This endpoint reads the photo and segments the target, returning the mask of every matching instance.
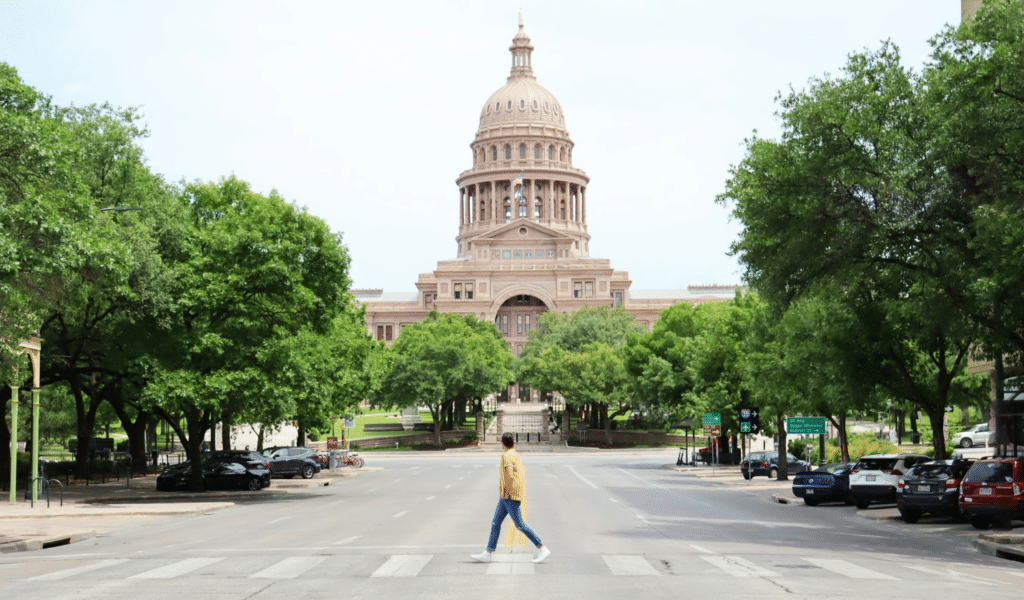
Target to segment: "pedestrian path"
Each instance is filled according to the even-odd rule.
[[[67,581],[82,589],[112,581],[164,580],[194,577],[211,578],[247,578],[253,580],[395,578],[473,576],[509,576],[562,577],[574,573],[635,578],[668,577],[729,579],[762,578],[773,580],[824,579],[833,581],[948,584],[954,586],[1019,589],[1024,583],[1024,570],[989,568],[979,570],[978,565],[936,564],[888,557],[868,558],[830,558],[808,555],[750,554],[720,554],[694,546],[698,553],[682,555],[593,554],[559,555],[557,547],[546,563],[532,564],[532,553],[495,551],[491,564],[482,565],[470,559],[468,550],[434,553],[302,555],[283,558],[251,552],[181,558],[137,558],[82,556],[35,557],[0,562],[0,584]]]

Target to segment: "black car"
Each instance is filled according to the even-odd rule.
[[[952,516],[961,521],[966,520],[959,506],[960,488],[961,481],[974,461],[961,459],[933,461],[918,464],[911,469],[897,483],[897,506],[905,522],[915,524],[923,513],[943,514]]]
[[[322,469],[321,464],[316,455],[316,451],[309,448],[299,447],[274,447],[263,450],[263,457],[269,461],[269,467],[273,477],[291,478],[298,474],[306,479],[311,478]]]
[[[779,453],[775,451],[750,452],[740,463],[741,473],[745,480],[757,475],[765,475],[772,479],[778,479],[778,459]],[[810,463],[796,458],[792,453],[787,453],[787,471],[791,474],[802,472],[810,469]]]
[[[255,491],[262,489],[265,482],[269,482],[270,474],[269,470],[261,468],[251,468],[237,462],[206,456],[202,459],[200,488],[204,490],[223,489],[241,489]],[[192,490],[192,476],[191,463],[186,461],[166,467],[157,479],[157,490],[170,491],[181,489]]]
[[[807,506],[817,506],[820,502],[833,501],[840,501],[848,504],[852,503],[849,494],[849,474],[856,463],[835,463],[822,466],[815,470],[798,473],[794,476],[792,490],[795,496],[802,498]]]

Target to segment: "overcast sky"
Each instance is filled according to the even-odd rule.
[[[574,145],[573,163],[592,178],[587,191],[591,256],[611,259],[613,268],[630,272],[634,289],[679,289],[691,284],[739,284],[741,267],[727,253],[740,228],[713,199],[723,190],[729,167],[743,157],[743,140],[755,130],[762,136],[778,136],[775,94],[827,73],[838,73],[848,55],[890,39],[900,47],[905,63],[919,71],[929,54],[928,39],[960,18],[960,0],[732,0],[520,2],[381,1],[13,2],[0,0],[0,59],[15,66],[23,80],[64,105],[98,103],[141,107],[152,136],[143,142],[151,169],[170,180],[215,180],[233,173],[263,193],[274,189],[328,223],[351,251],[354,287],[413,292],[418,274],[433,271],[437,260],[455,258],[459,199],[455,178],[472,164],[471,148],[484,101],[505,83],[512,62],[508,50],[523,7],[525,29],[534,44],[533,65],[538,82],[559,98]]]

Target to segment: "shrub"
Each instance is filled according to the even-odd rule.
[[[849,436],[848,448],[851,460],[855,461],[866,455],[881,453],[895,453],[899,452],[899,448],[894,444],[886,440],[880,439],[871,434],[857,434]],[[841,461],[840,451],[838,447],[838,441],[828,440],[833,443],[826,444],[826,461],[832,463]]]

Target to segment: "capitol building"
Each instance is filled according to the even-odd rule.
[[[457,252],[454,259],[438,261],[435,271],[420,275],[413,293],[389,293],[382,290],[352,290],[357,301],[366,307],[366,323],[374,338],[391,343],[407,324],[423,320],[431,312],[466,314],[493,321],[518,357],[542,314],[548,310],[570,313],[587,306],[623,307],[650,329],[664,309],[681,302],[698,303],[733,299],[734,286],[691,286],[683,290],[632,290],[628,272],[613,269],[610,259],[590,257],[587,224],[590,177],[573,163],[573,142],[567,129],[564,109],[552,93],[538,83],[533,70],[533,47],[521,23],[510,47],[511,67],[506,84],[489,96],[481,108],[478,128],[471,144],[472,164],[457,176],[457,202],[452,202],[452,219],[458,218]],[[515,402],[538,401],[541,394],[524,386],[512,386],[500,399]]]

